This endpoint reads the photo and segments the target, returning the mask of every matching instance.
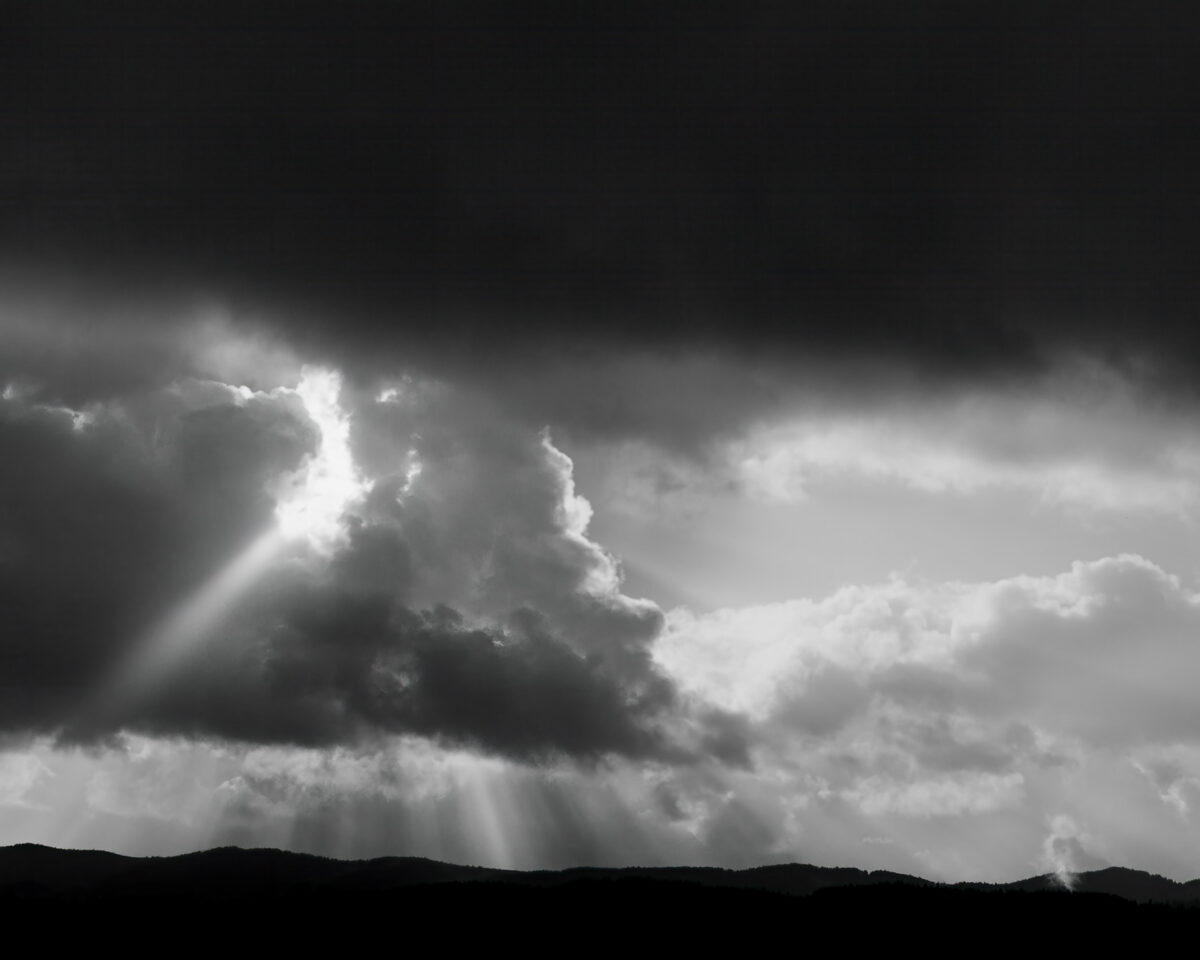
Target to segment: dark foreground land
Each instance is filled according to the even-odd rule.
[[[1152,949],[1179,935],[1190,941],[1200,933],[1200,882],[1181,884],[1141,872],[1115,868],[1081,875],[1075,892],[1066,892],[1049,876],[1000,885],[940,885],[906,875],[792,864],[737,871],[703,868],[597,869],[521,872],[459,866],[416,858],[340,861],[270,850],[221,849],[169,858],[129,858],[98,851],[66,851],[31,845],[0,848],[0,916],[12,931],[35,932],[42,949],[76,946],[111,947],[127,953],[208,954],[217,949],[453,950],[482,946],[540,954],[610,949],[687,947],[798,952],[907,947],[943,955],[1017,949],[1043,951],[1102,947]]]

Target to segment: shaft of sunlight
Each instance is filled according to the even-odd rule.
[[[278,527],[273,526],[255,539],[147,634],[105,684],[94,706],[101,709],[119,708],[149,693],[183,663],[191,653],[207,639],[229,611],[261,578],[286,545],[286,539]]]
[[[84,711],[88,718],[118,713],[154,691],[200,647],[209,640],[233,607],[252,589],[289,546],[301,544],[320,556],[327,556],[345,536],[341,521],[346,509],[370,488],[357,469],[350,447],[350,420],[339,404],[342,381],[338,371],[319,367],[305,367],[294,393],[318,431],[318,446],[295,471],[283,478],[276,490],[275,523],[251,542],[144,636],[106,681]]]

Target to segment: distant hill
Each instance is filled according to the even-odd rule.
[[[469,883],[495,883],[542,888],[586,881],[630,880],[683,883],[708,887],[745,889],[792,895],[808,895],[823,889],[887,884],[981,891],[1065,892],[1055,875],[1042,875],[1002,884],[971,883],[941,884],[907,874],[791,863],[736,870],[711,867],[641,867],[611,868],[581,867],[562,870],[521,871],[452,864],[418,857],[386,857],[367,860],[341,860],[278,850],[225,847],[170,857],[129,857],[102,851],[65,850],[31,843],[0,848],[0,892],[19,886],[34,886],[49,892],[118,891],[151,887],[160,894],[199,888],[220,894],[312,892],[316,891],[374,893],[417,886]],[[1142,871],[1114,867],[1077,874],[1074,893],[1103,893],[1137,902],[1200,903],[1200,879],[1182,883]]]
[[[1120,867],[1108,868],[1076,874],[1071,890],[1076,893],[1104,893],[1137,902],[1149,903],[1200,904],[1200,879],[1181,882],[1143,871]],[[1054,875],[1043,875],[996,886],[1002,889],[1032,891],[1061,889],[1061,885]]]
[[[1180,883],[1139,871],[1115,868],[1080,874],[1073,894],[1048,875],[1005,884],[940,884],[905,874],[789,863],[739,870],[692,867],[511,871],[403,857],[346,861],[274,850],[222,848],[178,856],[142,858],[25,844],[0,848],[0,916],[51,931],[60,945],[137,933],[147,947],[213,951],[236,937],[241,945],[341,948],[356,935],[404,937],[436,931],[444,946],[521,944],[570,928],[584,944],[652,943],[659,946],[743,947],[758,934],[844,936],[850,941],[890,946],[894,938],[939,936],[943,946],[968,944],[978,939],[1020,947],[1139,944],[1149,930],[1157,936],[1200,929],[1200,881]]]

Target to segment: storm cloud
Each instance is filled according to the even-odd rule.
[[[383,400],[361,397],[363,461],[378,472],[329,555],[279,555],[244,603],[230,597],[230,611],[206,627],[204,659],[164,679],[159,689],[100,716],[79,710],[171,611],[272,525],[290,484],[321,455],[321,431],[299,390],[255,391],[211,381],[183,379],[72,409],[38,402],[39,388],[11,386],[3,402],[4,580],[6,620],[4,724],[10,731],[63,729],[74,738],[125,728],[293,743],[351,742],[373,732],[417,732],[521,756],[664,753],[668,747],[654,720],[675,700],[672,686],[651,664],[647,648],[662,622],[656,606],[620,595],[617,563],[586,537],[588,505],[573,492],[570,461],[545,436],[514,426],[502,431],[470,403],[440,404],[413,384]]]
[[[385,345],[477,373],[530,351],[708,348],[758,358],[825,356],[895,359],[931,376],[966,379],[1041,368],[1058,353],[1084,347],[1120,364],[1130,352],[1188,371],[1197,353],[1188,318],[1196,221],[1191,183],[1199,141],[1189,120],[1196,69],[1186,31],[1118,4],[1023,4],[953,9],[937,3],[765,4],[666,13],[653,7],[575,10],[534,4],[426,6],[291,4],[286,18],[267,6],[217,4],[189,13],[133,2],[112,18],[83,4],[27,4],[12,16],[2,60],[12,103],[6,137],[4,248],[10,263],[62,265],[125,277],[123,286],[184,286],[288,305],[303,336],[369,361]],[[332,310],[342,315],[335,328],[318,319]]]

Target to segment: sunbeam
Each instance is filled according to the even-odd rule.
[[[317,450],[277,485],[275,521],[145,635],[110,674],[81,714],[85,721],[118,717],[121,711],[149,696],[207,642],[237,605],[258,583],[288,547],[297,546],[325,556],[338,545],[343,533],[341,521],[347,507],[370,487],[359,474],[349,447],[349,419],[339,405],[341,378],[336,370],[304,366],[299,384],[291,391],[301,400],[304,410],[318,430]]]
[[[157,626],[149,631],[141,642],[135,646],[97,694],[90,713],[105,716],[139,701],[151,693],[183,664],[212,633],[235,606],[254,586],[280,554],[288,542],[281,528],[273,526],[256,538]]]

